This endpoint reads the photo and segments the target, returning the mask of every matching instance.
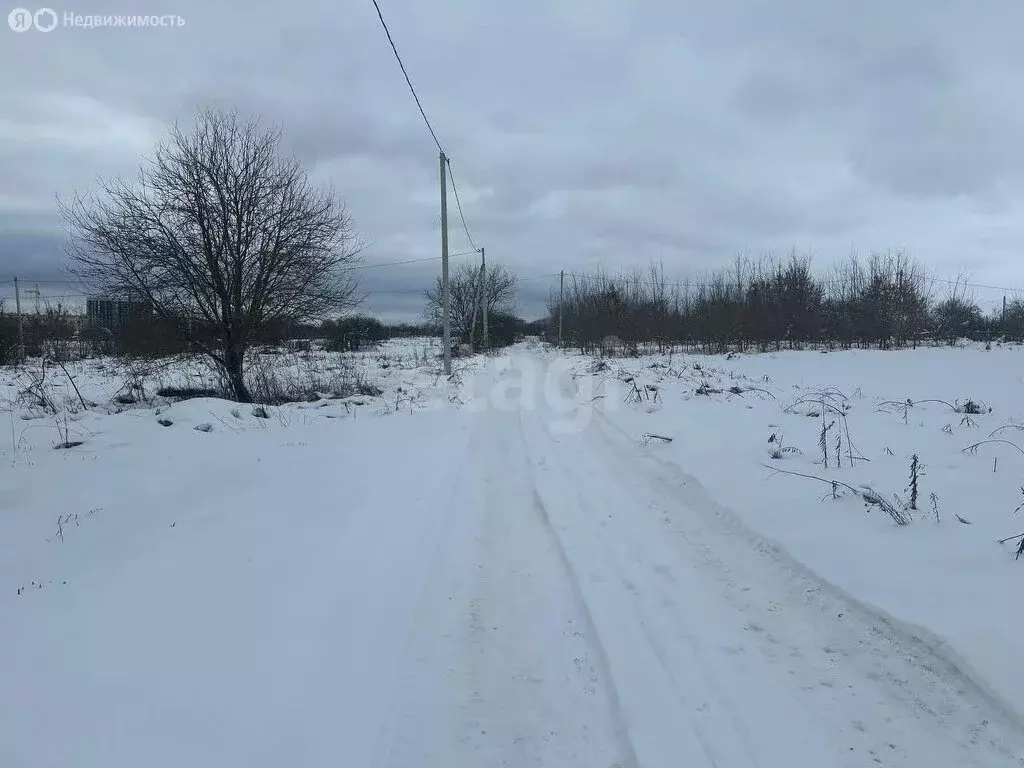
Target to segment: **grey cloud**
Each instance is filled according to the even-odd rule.
[[[68,279],[67,272],[63,265],[65,239],[63,233],[50,230],[33,231],[17,228],[24,225],[20,221],[12,221],[10,216],[0,214],[0,252],[6,256],[0,263],[0,279],[8,280],[19,276],[32,281],[39,280],[43,281]]]
[[[974,268],[978,282],[1013,279],[1024,240],[1020,137],[1024,115],[1014,96],[1024,81],[1024,56],[1017,39],[1024,22],[1024,6],[1010,0],[839,4],[809,1],[717,3],[682,1],[477,0],[439,6],[414,0],[380,0],[425,107],[452,159],[468,221],[489,254],[528,276],[604,263],[612,267],[661,258],[669,271],[682,276],[723,264],[736,252],[806,248],[824,264],[855,246],[864,251],[904,245],[938,271]],[[371,3],[341,4],[320,0],[283,10],[279,4],[180,0],[167,9],[187,19],[184,28],[164,30],[56,30],[48,35],[3,33],[0,63],[11,75],[0,86],[0,272],[61,273],[63,235],[52,198],[88,188],[95,176],[131,175],[161,125],[190,118],[198,106],[233,106],[284,126],[287,147],[346,199],[374,262],[434,256],[438,251],[437,156],[381,30]],[[365,271],[369,308],[384,315],[414,315],[437,264]],[[549,285],[542,280],[523,282],[524,305],[541,308]],[[97,0],[76,13],[137,13],[121,0]],[[450,198],[453,251],[467,242]]]
[[[1020,111],[991,103],[965,87],[958,89],[925,90],[901,93],[899,101],[879,97],[863,132],[851,143],[850,158],[857,170],[868,180],[900,194],[926,197],[987,196],[1006,179],[1020,180],[1024,162],[1015,148],[1024,125]]]

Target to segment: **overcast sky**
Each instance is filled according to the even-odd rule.
[[[850,252],[906,247],[941,278],[968,271],[977,283],[1024,287],[1024,45],[1024,2],[768,0],[716,3],[685,0],[379,0],[427,113],[452,160],[469,227],[491,262],[508,264],[525,279],[559,271],[663,262],[669,274],[683,279],[727,262],[737,253],[809,251],[822,269]],[[0,31],[0,274],[41,280],[61,277],[64,238],[54,199],[90,189],[96,176],[130,175],[171,120],[189,121],[199,106],[233,106],[282,125],[290,148],[345,199],[366,242],[368,263],[434,256],[439,250],[437,155],[386,41],[371,0],[282,3],[207,0],[84,0],[73,6],[51,5],[58,14],[180,14],[183,27]],[[437,264],[366,270],[369,308],[388,318],[415,316]],[[555,280],[524,280],[522,302],[532,315]],[[467,242],[452,205],[451,250],[466,251]]]

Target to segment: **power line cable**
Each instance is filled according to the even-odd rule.
[[[398,294],[420,293],[431,289],[419,288],[411,288],[409,289],[387,289],[375,290],[366,292],[366,295]],[[523,282],[544,279],[549,279],[560,275],[556,272],[554,273],[548,273],[526,277],[514,277],[516,282]]]
[[[422,117],[439,151],[444,157],[448,170],[462,225],[470,244],[475,252],[479,250],[468,228],[461,204],[450,160],[444,150],[426,114],[422,103],[417,94],[389,29],[383,17],[381,9],[377,0],[372,0],[382,26],[411,93]]]
[[[427,288],[412,288],[408,289],[401,289],[379,290],[367,291],[362,295],[389,295],[396,294],[394,295],[407,294],[421,294],[431,289]]]
[[[470,244],[475,251],[479,251],[467,226],[460,200],[453,171],[450,160],[446,156],[446,160],[453,191],[462,224]]]
[[[355,266],[350,268],[352,270],[380,268],[429,262],[441,260],[443,256],[435,256],[433,257],[427,257],[389,262],[371,264]],[[448,258],[454,258],[477,254],[479,250],[473,250],[450,254]]]
[[[432,137],[440,152],[445,153],[434,130],[427,116],[413,85],[403,62],[400,56],[387,24],[384,19],[379,5],[377,0],[372,0],[379,19],[396,58],[421,115]]]

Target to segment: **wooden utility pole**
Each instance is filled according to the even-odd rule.
[[[559,309],[558,320],[558,345],[560,349],[563,344],[563,317],[564,295],[564,270],[560,270],[560,277]]]
[[[20,290],[18,278],[14,279],[17,320],[18,344],[18,354],[20,363],[24,363],[25,356],[24,331],[20,297]]]
[[[480,305],[482,265],[474,283],[474,296],[472,306],[472,314],[470,338],[470,348],[475,351],[475,333],[477,322],[478,309]]]
[[[449,271],[448,256],[449,258],[447,215],[447,181],[446,168],[447,158],[442,150],[439,155],[440,161],[441,220],[442,276],[442,306],[444,374],[448,377],[451,373],[451,345],[450,322]]]
[[[1002,301],[1001,328],[1002,335],[1006,333],[1006,295],[1004,294]]]
[[[481,261],[481,292],[480,292],[482,308],[482,327],[483,347],[485,355],[488,353],[489,347],[488,305],[488,293],[486,264],[484,247],[480,247]]]

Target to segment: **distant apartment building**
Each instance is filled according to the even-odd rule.
[[[104,328],[114,331],[133,319],[147,316],[149,312],[146,303],[135,300],[114,299],[94,297],[86,300],[86,317],[89,326],[95,328]]]

